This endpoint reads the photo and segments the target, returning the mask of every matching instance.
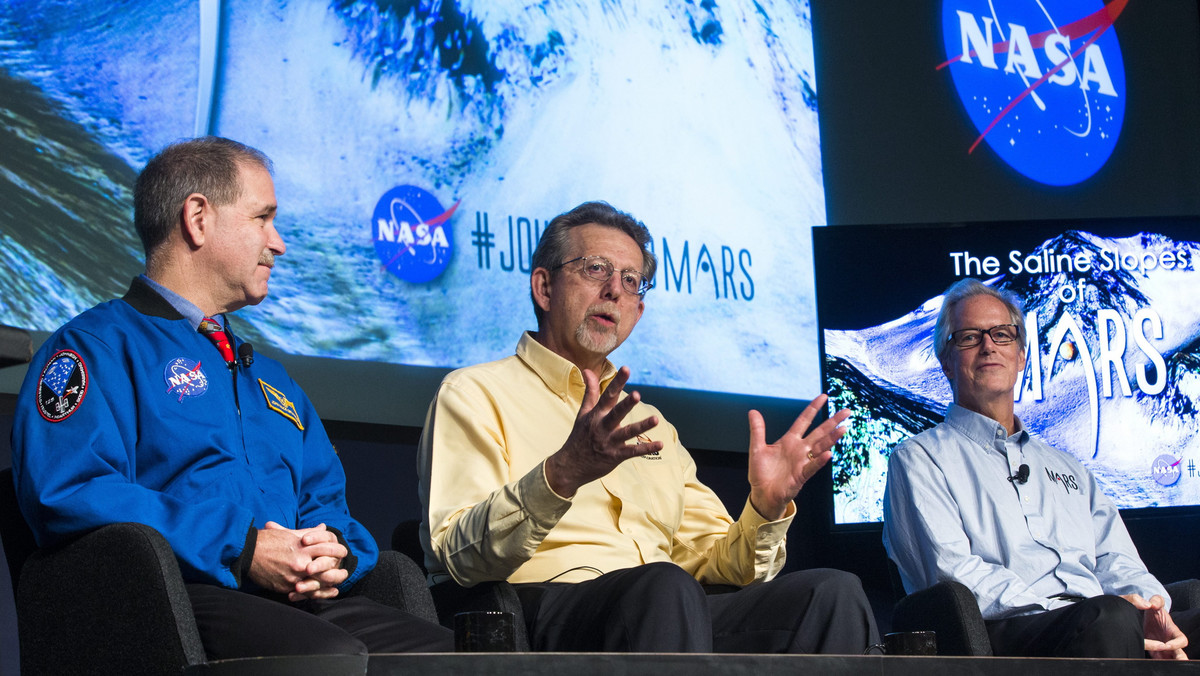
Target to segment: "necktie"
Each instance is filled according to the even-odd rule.
[[[227,335],[220,325],[213,318],[205,317],[201,322],[198,328],[199,332],[208,338],[216,345],[227,365],[232,365],[234,362],[234,356],[231,344]]]

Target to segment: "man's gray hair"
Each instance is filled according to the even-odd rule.
[[[951,332],[951,319],[954,309],[960,302],[975,296],[990,296],[1002,302],[1008,310],[1012,324],[1017,325],[1019,345],[1023,350],[1027,340],[1024,315],[1019,302],[1011,293],[993,288],[973,278],[964,278],[951,285],[943,295],[943,301],[933,333],[933,350],[938,359],[942,361],[950,344]]]
[[[543,232],[532,256],[532,269],[543,268],[552,271],[563,262],[570,242],[569,233],[572,228],[590,224],[596,224],[620,230],[634,240],[642,251],[643,263],[641,273],[647,281],[654,279],[657,267],[656,255],[648,249],[651,243],[650,233],[643,223],[603,201],[593,201],[584,203],[552,219]],[[534,299],[535,314],[540,327],[543,312]]]
[[[183,203],[187,196],[194,193],[202,194],[216,207],[235,203],[241,196],[240,166],[244,164],[261,167],[271,173],[271,161],[260,151],[227,138],[208,136],[173,143],[151,158],[136,180],[134,192],[134,224],[148,259],[169,237],[179,220]]]

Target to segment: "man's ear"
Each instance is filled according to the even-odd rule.
[[[544,312],[549,312],[552,274],[547,268],[538,267],[533,270],[530,280],[531,286],[531,294],[536,305]]]
[[[182,208],[180,225],[183,238],[191,248],[196,249],[203,245],[215,222],[215,211],[210,201],[201,193],[192,193],[185,198]]]

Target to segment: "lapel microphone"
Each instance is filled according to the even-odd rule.
[[[1008,477],[1009,481],[1021,484],[1025,484],[1027,481],[1031,470],[1027,464],[1021,464],[1018,469],[1016,474]]]
[[[247,342],[243,342],[238,348],[238,356],[242,366],[247,367],[251,366],[254,360],[254,351],[252,345]],[[1028,473],[1026,470],[1026,476]]]

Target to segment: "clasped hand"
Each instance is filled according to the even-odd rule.
[[[1188,660],[1184,650],[1188,643],[1188,638],[1178,628],[1165,608],[1165,601],[1160,595],[1154,595],[1148,601],[1136,593],[1121,596],[1143,612],[1144,636],[1144,649],[1154,659]]]
[[[630,458],[657,452],[663,448],[662,442],[656,441],[629,442],[658,424],[658,417],[652,416],[628,425],[620,424],[640,400],[640,394],[635,391],[622,399],[620,395],[631,373],[627,367],[621,367],[602,393],[597,375],[589,370],[582,370],[585,387],[584,397],[571,432],[565,444],[545,461],[546,480],[557,495],[572,498],[581,486],[606,475],[622,462]]]
[[[280,593],[287,593],[289,601],[332,598],[338,594],[337,586],[346,580],[348,572],[340,568],[342,559],[350,553],[338,540],[337,535],[322,524],[315,527],[295,530],[285,528],[274,521],[268,521],[263,529],[258,530],[249,577],[262,587]]]

